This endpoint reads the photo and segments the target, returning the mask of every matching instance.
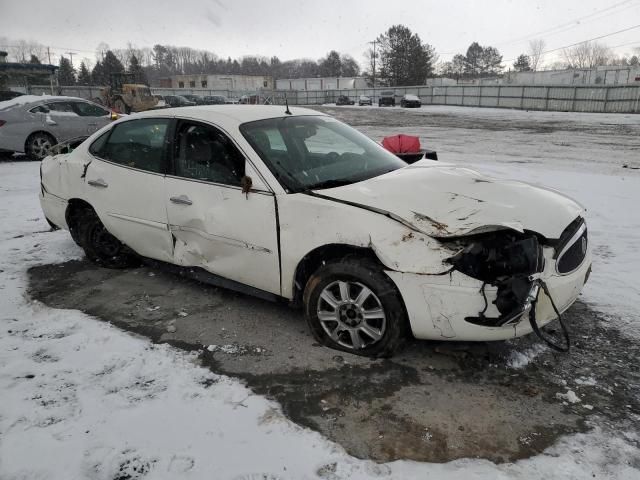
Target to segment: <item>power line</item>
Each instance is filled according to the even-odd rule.
[[[635,7],[639,5],[636,3],[629,5],[625,8],[618,11],[611,11],[621,6],[634,1],[635,0],[625,0],[608,7],[559,25],[533,33],[511,40],[496,44],[496,46],[503,46],[509,44],[515,44],[520,43],[534,37],[549,34],[554,34],[561,33],[575,27],[580,26],[580,22],[590,19],[603,13],[607,13],[601,17],[604,17],[625,10],[630,7]]]
[[[635,29],[640,28],[640,24],[638,24],[633,26],[607,34],[595,37],[585,40],[567,45],[542,52],[542,54],[546,54],[551,53],[568,48],[582,44],[588,42],[597,40],[611,36],[628,31]],[[509,62],[514,61],[518,58],[513,58],[511,59],[503,60],[503,62]]]

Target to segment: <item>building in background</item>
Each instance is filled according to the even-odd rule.
[[[276,90],[336,90],[362,88],[369,88],[365,77],[327,77],[317,78],[278,79],[276,81]]]
[[[577,86],[584,85],[640,85],[640,66],[598,66],[598,67],[578,69],[550,70],[531,72],[519,72],[509,71],[498,77],[475,79],[460,79],[457,84],[464,85],[523,85],[527,86],[546,85],[573,85]]]
[[[29,92],[30,86],[36,84],[47,84],[52,91],[55,83],[55,72],[58,68],[57,66],[45,64],[27,63],[7,62],[7,52],[0,50],[0,90],[9,89],[20,91],[24,93]]]
[[[213,74],[193,74],[191,75],[176,75],[166,78],[160,79],[159,88],[224,90],[229,91],[248,91],[271,90],[274,88],[274,84],[273,77],[260,75],[235,75]]]

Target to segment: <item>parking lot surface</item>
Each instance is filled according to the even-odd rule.
[[[505,342],[475,343],[411,341],[403,352],[390,360],[371,360],[331,350],[314,343],[300,310],[212,287],[149,266],[120,271],[101,269],[83,260],[31,268],[30,272],[30,295],[52,307],[78,309],[117,326],[161,342],[200,352],[201,361],[214,371],[243,379],[252,390],[278,400],[286,416],[331,438],[355,456],[380,461],[407,459],[441,462],[464,457],[478,457],[500,462],[528,457],[545,449],[565,433],[585,431],[595,424],[625,429],[640,412],[640,346],[621,329],[627,317],[624,302],[620,302],[620,314],[606,315],[590,301],[599,297],[596,292],[577,302],[565,315],[574,343],[570,354],[553,353],[534,336]],[[609,124],[565,120],[561,114],[528,117],[526,112],[500,112],[475,109],[405,111],[398,109],[319,107],[360,129],[378,141],[385,134],[405,133],[419,135],[426,147],[437,149],[441,160],[487,168],[499,174],[505,164],[516,177],[533,176],[535,168],[579,171],[584,163],[594,174],[609,175],[615,170],[629,172],[638,154],[638,125],[631,120]],[[613,254],[600,246],[595,258],[614,263]],[[599,156],[608,151],[606,163]],[[596,277],[596,285],[608,279]]]

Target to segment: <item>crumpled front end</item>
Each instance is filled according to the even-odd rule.
[[[414,335],[418,338],[474,341],[479,340],[499,340],[531,333],[530,313],[534,315],[535,322],[540,328],[557,317],[553,304],[560,314],[574,303],[590,273],[591,261],[586,225],[581,217],[568,225],[559,240],[547,240],[535,233],[504,230],[451,240],[445,244],[456,253],[445,261],[451,265],[450,271],[443,275],[424,275],[395,271],[387,271],[403,295]]]

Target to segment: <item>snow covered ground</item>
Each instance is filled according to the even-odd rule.
[[[640,479],[640,438],[637,431],[614,431],[594,421],[592,432],[565,437],[542,455],[517,462],[497,465],[487,461],[470,459],[441,464],[425,464],[403,461],[380,465],[348,456],[341,447],[285,419],[276,404],[252,393],[233,378],[219,376],[198,365],[194,355],[131,335],[77,311],[51,309],[25,296],[28,267],[65,261],[82,255],[66,232],[49,232],[37,203],[38,165],[34,162],[0,162],[0,387],[0,476],[1,480],[28,479],[259,479],[433,478],[442,479],[515,479],[584,478]],[[580,167],[572,169],[569,161],[555,161],[564,149],[517,131],[490,132],[471,128],[437,132],[435,127],[422,130],[421,137],[437,139],[441,159],[473,165],[486,172],[547,184],[570,194],[590,208],[589,226],[597,258],[595,271],[583,298],[611,316],[611,323],[622,324],[630,336],[638,333],[640,215],[635,209],[640,197],[640,173],[608,164],[601,156],[608,149],[585,151]],[[594,126],[613,121],[619,117],[590,115],[585,121]],[[511,163],[543,149],[548,154],[536,157],[536,163]],[[383,127],[362,127],[373,136],[378,136]],[[638,149],[615,154],[633,160]],[[476,153],[491,143],[493,150]],[[475,109],[462,109],[465,116]],[[567,133],[567,142],[576,141]],[[509,112],[499,112],[508,119]]]

